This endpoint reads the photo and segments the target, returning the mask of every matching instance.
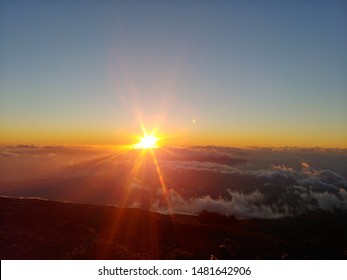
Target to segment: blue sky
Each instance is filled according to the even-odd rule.
[[[140,114],[147,128],[157,128],[163,133],[178,135],[170,144],[259,145],[347,146],[347,1],[243,1],[1,1],[0,12],[0,97],[1,105],[0,122],[4,144],[19,142],[87,144],[120,143],[130,141],[129,135],[139,133],[138,118]]]

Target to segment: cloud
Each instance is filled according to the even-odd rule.
[[[41,155],[46,156],[51,154],[68,155],[89,155],[96,154],[100,153],[100,149],[92,147],[84,146],[46,146],[24,145],[18,145],[16,146],[3,146],[1,150],[0,154],[5,153],[13,153],[19,155]]]
[[[303,169],[307,169],[311,166],[306,162],[301,162],[301,165]]]
[[[226,165],[208,162],[190,161],[176,161],[174,162],[166,163],[166,167],[172,170],[185,171],[193,171],[202,172],[201,177],[206,172],[210,172],[229,176],[224,178],[229,178],[229,186],[223,186],[223,188],[228,188],[229,199],[224,196],[218,198],[214,198],[210,195],[202,196],[198,198],[191,199],[180,197],[176,194],[171,196],[173,210],[178,211],[189,212],[195,214],[203,210],[213,211],[228,215],[234,215],[239,218],[277,218],[285,216],[292,216],[315,210],[322,210],[326,211],[343,210],[347,209],[347,179],[335,172],[328,170],[315,170],[307,164],[300,170],[295,170],[284,165],[273,165],[271,169],[263,170],[253,170],[247,171]],[[219,190],[217,185],[214,190]]]
[[[133,178],[133,180],[129,183],[127,187],[131,190],[150,190],[150,188],[143,185],[141,181],[137,178]]]
[[[282,165],[277,166],[273,165],[271,169],[265,170],[246,171],[226,165],[208,162],[192,161],[176,161],[172,162],[166,162],[165,166],[170,169],[175,170],[189,170],[213,172],[246,177],[251,177],[266,180],[267,183],[276,183],[281,182],[282,185],[292,186],[296,185],[315,188],[318,191],[327,191],[337,193],[340,187],[347,188],[347,180],[337,173],[329,170],[321,170],[321,171],[302,169],[304,170],[295,170],[292,168]]]
[[[255,191],[249,194],[246,194],[238,192],[230,192],[232,199],[228,200],[222,198],[216,199],[211,198],[209,195],[203,197],[191,199],[185,199],[176,192],[171,189],[168,196],[167,206],[157,201],[152,204],[151,210],[162,213],[168,213],[171,211],[175,213],[197,214],[204,210],[215,212],[226,215],[232,215],[240,219],[259,218],[278,218],[284,216],[284,214],[278,212],[269,205],[264,204],[264,195],[258,191]]]
[[[167,214],[171,212],[175,213],[198,214],[204,210],[215,212],[225,215],[232,215],[240,219],[246,219],[257,218],[268,219],[279,218],[289,216],[293,216],[306,213],[308,211],[321,210],[326,211],[343,210],[347,210],[347,192],[343,189],[340,190],[341,194],[340,198],[333,194],[327,192],[321,193],[308,191],[299,186],[286,190],[284,195],[288,195],[295,190],[302,189],[297,194],[296,206],[285,203],[280,199],[276,201],[269,201],[266,197],[267,195],[257,190],[253,192],[246,194],[242,192],[230,192],[231,199],[218,198],[214,199],[209,195],[197,198],[184,198],[178,193],[173,190],[169,191],[166,203],[161,200],[156,200],[151,206],[150,210],[153,211]]]
[[[337,198],[339,197],[329,194],[331,193],[326,192],[322,193],[318,193],[314,192],[316,193],[312,193],[312,195],[317,201],[319,205],[319,206],[322,210],[331,211],[335,209],[346,209],[346,200],[341,200]]]
[[[0,150],[0,157],[15,157],[18,155],[15,153],[4,150]]]
[[[23,146],[3,149],[8,153],[15,153],[18,157],[1,157],[6,167],[0,174],[3,178],[27,178],[47,176],[45,180],[17,181],[18,188],[10,187],[6,181],[0,182],[0,194],[28,195],[74,202],[121,205],[125,207],[136,207],[164,213],[170,212],[196,214],[204,210],[235,216],[242,219],[257,218],[277,218],[297,215],[313,210],[334,211],[347,209],[347,179],[339,173],[329,169],[319,169],[310,161],[305,159],[304,154],[294,154],[296,162],[289,157],[293,151],[287,152],[267,150],[247,150],[207,147],[184,149],[169,148],[155,151],[162,177],[166,185],[167,193],[162,192],[162,183],[157,174],[157,168],[150,155],[139,162],[139,151],[128,151],[96,154],[92,150],[69,147],[31,147]],[[264,165],[248,165],[248,160],[234,158],[231,154],[261,160],[270,153],[270,159],[285,158],[282,162],[278,160]],[[34,158],[34,153],[40,156]],[[75,163],[70,165],[71,160]]]
[[[156,156],[159,160],[174,161],[187,161],[185,162],[193,161],[206,162],[219,164],[233,166],[231,165],[236,165],[241,164],[247,162],[245,159],[238,157],[233,156],[227,153],[199,149],[183,148],[162,148],[164,149],[159,149],[155,152]]]
[[[170,169],[179,170],[190,170],[203,171],[216,172],[230,174],[240,173],[240,170],[234,167],[224,164],[220,164],[206,161],[206,162],[196,160],[192,160],[190,161],[180,161],[164,162],[163,165],[168,168]]]

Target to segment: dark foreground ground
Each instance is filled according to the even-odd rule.
[[[224,238],[232,239],[232,251],[235,259],[346,259],[347,250],[347,213],[312,213],[302,217],[272,220],[237,220],[231,217],[226,217],[213,213],[204,212],[197,216],[177,215],[171,216],[152,213],[137,209],[122,209],[105,206],[81,205],[31,199],[17,199],[0,197],[0,259],[209,259]]]

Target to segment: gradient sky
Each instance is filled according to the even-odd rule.
[[[141,134],[140,117],[148,130],[158,128],[158,134],[168,136],[165,143],[173,145],[278,146],[302,146],[347,147],[347,2],[342,0],[310,1],[158,1],[30,1],[2,0],[0,7],[0,144],[132,144],[136,135]]]

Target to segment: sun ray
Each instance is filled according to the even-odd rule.
[[[128,157],[126,171],[124,175],[127,179],[123,183],[121,195],[122,199],[116,204],[119,208],[113,212],[106,229],[100,237],[97,253],[98,258],[107,258],[113,254],[112,249],[109,243],[120,225],[124,227],[136,227],[141,228],[141,223],[137,225],[138,221],[129,217],[129,221],[125,221],[124,217],[127,212],[125,209],[129,208],[132,204],[139,196],[139,191],[131,187],[135,179],[146,187],[145,196],[154,196],[159,201],[160,207],[164,207],[173,221],[175,221],[175,217],[173,213],[173,209],[170,197],[170,187],[167,185],[160,161],[162,155],[168,151],[163,147],[157,150],[160,146],[157,142],[166,136],[160,135],[160,138],[157,134],[157,129],[147,131],[140,118],[140,124],[142,136],[138,138],[138,143],[131,145],[131,149],[126,152]],[[150,241],[149,249],[154,255],[158,254],[160,235],[156,220],[151,219],[155,216],[150,216],[151,218],[147,221],[149,226],[149,230],[153,238]],[[146,209],[151,210],[153,205],[146,205],[146,198],[139,200],[139,205],[143,204]]]
[[[160,186],[163,196],[165,207],[166,205],[168,215],[169,215],[174,223],[174,229],[176,232],[176,228],[175,217],[173,211],[172,205],[170,200],[170,196],[169,189],[166,183],[162,172],[157,158],[155,154],[155,151],[151,150],[150,150],[153,162],[155,166],[155,170],[159,181]]]

